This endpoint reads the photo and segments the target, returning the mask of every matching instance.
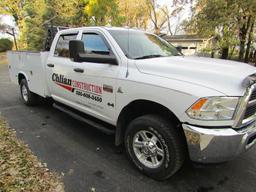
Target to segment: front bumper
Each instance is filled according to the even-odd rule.
[[[252,124],[242,129],[237,130],[230,128],[221,128],[215,129],[205,128],[184,124],[182,125],[184,130],[187,142],[189,154],[192,161],[204,163],[215,163],[228,161],[233,159],[240,154],[252,147],[256,142],[256,123],[252,123]]]

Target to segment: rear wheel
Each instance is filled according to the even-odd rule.
[[[153,178],[158,180],[162,180],[167,178],[171,176],[179,170],[183,164],[185,157],[185,145],[182,136],[179,132],[171,123],[160,117],[156,115],[144,115],[146,116],[139,117],[132,121],[128,127],[125,137],[125,145],[127,153],[131,161],[145,174]]]
[[[20,88],[21,96],[23,101],[26,105],[31,106],[37,104],[38,100],[38,96],[34,93],[30,91],[27,83],[26,79],[22,79],[20,83]]]

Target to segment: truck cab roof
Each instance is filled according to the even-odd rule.
[[[87,26],[89,27],[85,27],[73,28],[61,30],[62,33],[71,32],[75,30],[75,31],[82,30],[95,30],[99,29],[109,31],[130,31],[143,32],[142,30],[134,28],[122,27],[118,27],[102,26]]]

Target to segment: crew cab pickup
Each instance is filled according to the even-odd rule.
[[[9,68],[11,80],[20,86],[21,95],[25,104],[30,105],[36,104],[38,97],[51,98],[56,108],[107,133],[115,133],[115,145],[120,146],[124,145],[128,156],[135,166],[145,174],[159,180],[168,178],[180,169],[187,156],[194,162],[207,163],[213,163],[229,161],[251,148],[256,142],[256,71],[255,67],[242,63],[217,59],[184,56],[174,47],[164,40],[153,34],[134,29],[105,27],[83,27],[63,30],[56,34],[49,51],[41,52],[8,52]]]

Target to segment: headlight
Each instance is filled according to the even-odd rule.
[[[232,120],[233,117],[240,97],[210,97],[208,98],[202,98],[200,99],[188,109],[186,113],[188,114],[188,116],[194,119],[205,120]]]

